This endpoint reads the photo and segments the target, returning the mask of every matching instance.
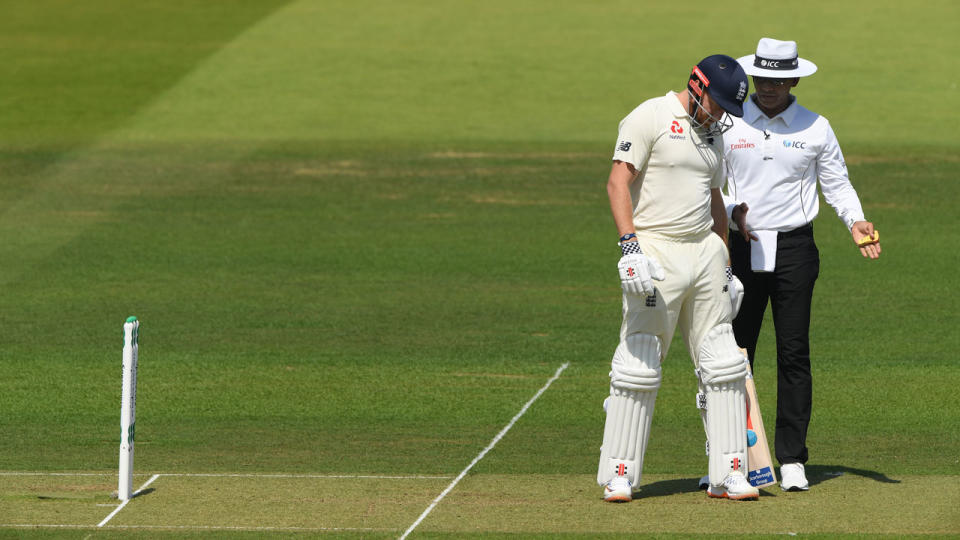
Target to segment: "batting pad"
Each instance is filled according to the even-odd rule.
[[[732,470],[739,470],[746,477],[748,469],[747,462],[745,380],[736,381],[705,386],[706,406],[706,424],[709,443],[709,469],[710,483],[718,487]]]
[[[734,338],[732,326],[726,323],[717,326],[710,330],[702,340],[698,357],[698,376],[702,384],[714,384],[746,379],[747,367],[744,356]]]
[[[632,334],[620,343],[614,355],[610,375],[610,395],[607,401],[605,426],[597,479],[599,485],[603,485],[616,476],[625,476],[634,487],[640,482],[643,460],[648,440],[657,391],[661,382],[661,345],[658,337],[644,334]]]
[[[731,470],[739,470],[746,476],[748,470],[746,456],[746,395],[745,380],[747,373],[747,361],[735,341],[731,324],[725,323],[714,327],[704,338],[700,347],[697,372],[703,397],[698,396],[698,406],[704,419],[709,459],[709,472],[711,485],[719,486]]]
[[[698,358],[698,367],[696,373],[700,383],[700,391],[697,395],[697,407],[701,415],[707,439],[706,445],[707,455],[710,455],[711,436],[707,418],[708,405],[705,389],[706,385],[737,381],[745,381],[748,367],[748,360],[736,343],[731,324],[725,323],[715,327],[706,335],[701,343]]]

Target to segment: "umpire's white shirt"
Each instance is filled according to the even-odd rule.
[[[817,178],[825,198],[848,228],[865,217],[856,192],[850,182],[842,153],[835,135],[827,119],[793,102],[786,110],[769,119],[753,101],[753,95],[744,105],[743,118],[735,118],[733,127],[724,134],[727,187],[725,198],[728,218],[735,205],[745,201],[748,205],[747,223],[753,229],[776,231],[789,231],[810,223],[818,214]]]

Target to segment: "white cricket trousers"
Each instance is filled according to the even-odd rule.
[[[713,328],[722,323],[730,323],[732,309],[727,286],[725,269],[728,259],[727,249],[721,238],[710,230],[694,238],[672,240],[637,233],[640,246],[644,254],[657,260],[665,270],[665,280],[653,282],[656,290],[654,295],[646,297],[623,293],[623,317],[620,335],[621,342],[630,334],[639,333],[655,335],[661,339],[663,357],[666,357],[678,323],[695,368],[699,367],[697,358],[701,340]]]

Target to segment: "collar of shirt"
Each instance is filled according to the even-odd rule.
[[[704,143],[708,145],[720,145],[721,137],[711,136],[704,138],[704,133],[702,129],[696,129],[692,127],[691,117],[683,104],[678,97],[677,93],[673,91],[668,91],[666,95],[668,103],[668,110],[674,117],[683,121],[685,126],[690,126],[690,131],[693,135],[693,141],[698,144]]]
[[[668,91],[666,95],[668,98],[670,112],[676,117],[681,118],[687,118],[689,115],[678,97],[676,92],[672,91]]]
[[[748,124],[755,125],[758,119],[762,119],[769,123],[779,118],[784,122],[787,127],[790,127],[793,122],[796,118],[799,111],[799,107],[795,96],[790,95],[791,103],[787,108],[772,118],[768,118],[764,112],[754,103],[755,94],[745,101],[743,118]]]

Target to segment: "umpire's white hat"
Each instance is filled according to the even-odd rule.
[[[798,49],[795,41],[782,41],[770,38],[761,38],[758,44],[756,54],[740,57],[738,61],[748,75],[770,78],[786,78],[803,77],[811,75],[817,70],[817,66],[813,63],[798,56]]]

